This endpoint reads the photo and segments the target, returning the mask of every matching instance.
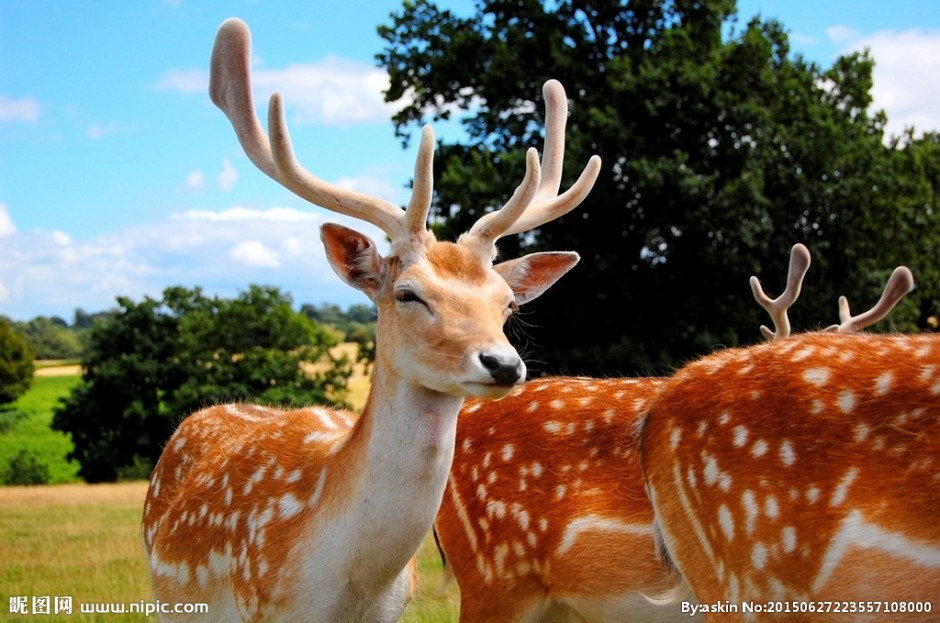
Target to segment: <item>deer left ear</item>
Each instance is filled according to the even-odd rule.
[[[348,284],[368,295],[370,299],[374,296],[380,282],[381,259],[371,239],[356,231],[334,223],[326,223],[321,228],[321,238],[324,244],[327,258],[337,275]]]
[[[573,252],[546,252],[531,254],[495,265],[494,270],[503,277],[513,291],[517,304],[521,305],[533,300],[542,294],[562,276],[577,264],[580,258],[578,254]]]

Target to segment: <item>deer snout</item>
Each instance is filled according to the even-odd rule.
[[[526,369],[524,362],[514,350],[500,351],[494,350],[480,352],[479,359],[482,365],[489,373],[496,385],[510,386],[514,385],[525,377]]]

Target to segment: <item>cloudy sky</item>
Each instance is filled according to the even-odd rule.
[[[216,28],[227,16],[241,16],[253,28],[255,93],[264,119],[268,93],[282,91],[299,161],[326,180],[404,204],[413,167],[414,147],[403,151],[390,123],[392,109],[381,100],[388,77],[375,66],[374,55],[383,47],[375,28],[400,8],[402,0],[236,1],[177,0],[103,1],[94,3],[0,0],[0,314],[19,320],[54,314],[71,321],[75,308],[97,311],[113,307],[115,296],[158,296],[167,285],[203,286],[207,292],[231,297],[252,283],[273,284],[291,293],[296,303],[362,303],[366,298],[339,282],[324,261],[317,229],[325,220],[353,223],[303,202],[256,170],[243,154],[226,119],[207,99],[208,60]],[[869,47],[877,62],[874,93],[876,106],[887,110],[893,133],[912,125],[920,131],[940,128],[940,4],[921,0],[867,1],[743,0],[738,3],[742,20],[757,14],[778,18],[789,30],[793,50],[828,67],[838,54]],[[439,4],[463,16],[472,13],[473,0],[440,0]],[[381,239],[375,229],[354,224]]]

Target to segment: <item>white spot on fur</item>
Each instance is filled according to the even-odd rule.
[[[744,446],[746,444],[748,436],[748,429],[743,425],[739,425],[734,428],[734,437],[733,442],[734,446],[739,448]]]
[[[844,503],[848,493],[849,488],[857,476],[859,471],[857,467],[853,467],[848,470],[834,490],[830,502],[830,506],[838,506]]]
[[[795,528],[792,526],[786,526],[781,531],[783,550],[786,553],[791,553],[796,550],[797,541]]]
[[[808,368],[803,374],[804,380],[809,383],[818,387],[821,387],[827,384],[831,376],[831,371],[826,368]]]
[[[751,453],[754,458],[760,458],[766,453],[768,449],[768,445],[766,441],[762,439],[758,439],[754,444],[751,449]]]
[[[883,396],[889,392],[893,383],[894,377],[894,373],[891,371],[884,372],[876,379],[875,388],[876,395]]]
[[[544,430],[549,433],[554,434],[558,434],[561,430],[561,424],[556,421],[546,421],[543,425]]]
[[[670,445],[673,450],[677,449],[681,438],[682,430],[677,427],[672,430],[670,437]]]
[[[779,515],[779,506],[776,497],[770,494],[765,501],[765,512],[766,516],[772,519],[776,519]]]
[[[752,551],[751,561],[755,569],[759,570],[763,569],[766,564],[767,558],[767,548],[761,543],[756,543]]]
[[[502,450],[502,459],[505,463],[512,459],[514,452],[514,446],[511,444],[505,444]]]
[[[295,496],[290,493],[285,493],[278,501],[278,509],[281,517],[285,518],[289,518],[295,515],[301,511],[303,507],[299,500]]]
[[[744,491],[741,501],[745,512],[745,529],[749,534],[753,533],[759,512],[757,501],[754,492],[749,489]]]
[[[573,519],[566,527],[556,553],[561,555],[571,550],[580,534],[587,532],[602,532],[618,534],[629,534],[652,535],[652,527],[646,523],[640,524],[628,524],[616,519],[592,514]]]
[[[733,540],[734,534],[734,519],[729,509],[725,504],[721,504],[718,509],[718,518],[721,529],[728,541]]]
[[[820,496],[821,492],[820,488],[814,486],[807,488],[806,497],[807,501],[814,505],[817,502]]]
[[[845,390],[839,394],[838,403],[841,410],[845,413],[851,413],[855,408],[857,400],[854,393],[849,390]]]
[[[789,467],[793,465],[796,459],[795,451],[794,451],[792,443],[788,440],[781,443],[779,451],[779,456],[784,465]]]

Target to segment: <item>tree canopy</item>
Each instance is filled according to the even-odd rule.
[[[328,350],[338,343],[338,336],[291,309],[291,298],[274,288],[254,286],[234,299],[205,296],[200,289],[167,288],[159,301],[148,297],[139,302],[119,297],[119,308],[93,326],[83,360],[83,381],[54,416],[53,427],[71,434],[75,447],[72,457],[81,463],[80,475],[89,482],[109,481],[136,468],[135,476],[146,476],[159,457],[162,447],[182,418],[204,406],[229,401],[246,401],[267,405],[342,404],[352,365],[344,358],[335,358]]]
[[[32,382],[34,367],[34,355],[25,336],[18,332],[11,321],[4,317],[0,316],[0,408],[14,401],[28,389]]]
[[[792,315],[796,329],[818,328],[836,321],[838,295],[845,294],[855,310],[874,304],[895,265],[910,266],[919,288],[894,311],[892,328],[924,328],[939,312],[938,135],[884,137],[885,114],[872,110],[872,59],[865,53],[843,56],[826,69],[791,53],[785,26],[769,19],[739,20],[734,0],[557,0],[477,0],[475,15],[460,17],[428,0],[410,0],[378,31],[387,44],[376,60],[391,74],[387,100],[405,103],[393,121],[405,141],[418,123],[462,114],[466,139],[438,145],[434,222],[448,236],[464,231],[479,215],[504,203],[522,178],[524,149],[542,144],[541,83],[555,77],[565,85],[571,101],[566,144],[566,185],[571,183],[591,154],[600,154],[605,166],[585,205],[535,233],[500,243],[510,257],[525,249],[577,250],[583,258],[576,270],[530,307],[532,321],[525,331],[543,371],[600,374],[664,372],[717,346],[757,342],[764,312],[753,302],[747,278],[756,273],[769,293],[783,288],[790,246],[801,241],[811,249],[814,262]]]

